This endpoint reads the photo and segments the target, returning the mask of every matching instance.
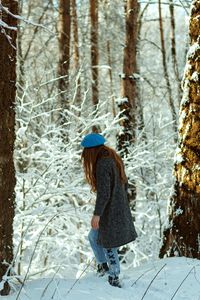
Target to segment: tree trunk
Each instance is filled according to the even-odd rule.
[[[18,72],[17,70],[18,75],[17,86],[18,84],[17,93],[17,97],[22,98],[24,91],[24,75],[25,77],[24,64],[23,53],[22,44],[23,28],[22,26],[18,26],[18,30],[17,45],[18,62]],[[18,14],[21,15],[23,7],[23,2],[24,1],[20,0],[18,4]]]
[[[123,73],[121,76],[121,100],[119,104],[121,115],[124,119],[120,122],[121,128],[121,132],[118,138],[118,149],[122,151],[126,155],[128,152],[128,146],[135,141],[136,120],[137,84],[136,85],[137,76],[134,75],[137,74],[136,54],[137,36],[137,19],[139,10],[139,6],[137,0],[127,0],[125,5],[126,25],[126,32],[124,52],[123,69]]]
[[[7,29],[0,26],[0,107],[0,281],[2,281],[5,274],[9,274],[10,269],[9,264],[12,264],[13,256],[13,223],[15,203],[15,194],[14,190],[16,181],[15,176],[15,172],[13,156],[15,136],[15,107],[16,85],[16,43],[17,31],[12,29]],[[2,13],[2,7],[0,7],[0,19],[11,27],[17,27],[17,20],[4,11]],[[4,0],[0,3],[13,14],[18,14],[18,2],[14,0]],[[0,292],[1,295],[8,295],[10,289],[8,281],[6,280],[3,288]]]
[[[126,28],[126,32],[124,52],[123,68],[123,72],[121,80],[121,100],[119,106],[121,113],[120,117],[124,119],[120,122],[121,128],[121,132],[117,138],[118,146],[118,150],[120,150],[122,156],[126,156],[128,153],[128,149],[130,145],[135,143],[136,119],[137,95],[137,66],[136,62],[137,46],[138,22],[139,5],[137,0],[127,0],[125,4]],[[135,182],[129,180],[129,191],[128,195],[129,201],[132,201],[133,203],[132,207],[135,208],[136,189]]]
[[[79,50],[79,45],[78,32],[78,28],[77,11],[76,0],[72,0],[71,4],[72,8],[72,22],[73,40],[73,45],[74,49],[73,54],[74,62],[74,66],[73,66],[76,73],[76,87],[74,99],[77,104],[81,104],[81,89],[80,70],[80,66],[79,59],[80,61]]]
[[[170,202],[169,226],[164,231],[163,245],[160,251],[160,257],[169,256],[186,256],[200,259],[200,233],[199,229],[200,219],[200,145],[200,61],[200,0],[194,0],[192,4],[189,29],[190,37],[190,47],[187,58],[183,83],[183,96],[180,109],[179,132],[179,147],[177,151],[174,169],[175,179],[174,192]]]
[[[139,85],[137,88],[137,95],[138,93],[137,102],[137,127],[140,134],[141,135],[140,140],[147,142],[147,136],[145,130],[144,113],[144,109],[143,111],[144,105],[142,99],[143,98],[139,96],[142,95],[142,85]],[[138,29],[137,40],[138,38],[137,44],[137,48],[140,49],[141,35],[142,28],[143,22],[143,18],[145,11],[146,11],[150,4],[150,2],[148,2],[140,13],[138,17],[138,23],[137,25]],[[139,61],[139,63],[142,59],[140,55],[140,51],[138,51],[137,57],[137,61]],[[137,69],[137,73],[140,74],[140,70],[138,65]]]
[[[174,9],[174,5],[173,0],[169,0],[170,21],[171,25],[171,51],[173,67],[174,72],[177,83],[177,94],[179,103],[180,105],[180,100],[182,96],[181,83],[178,67],[178,63],[177,59],[176,48],[175,29],[175,22]]]
[[[98,44],[98,0],[90,0],[90,8],[91,28],[91,57],[92,77],[92,101],[95,106],[98,104],[99,99],[98,80],[98,65],[99,61]]]
[[[159,21],[160,36],[162,53],[162,58],[164,77],[166,82],[168,97],[169,106],[171,111],[173,124],[173,128],[175,133],[175,143],[177,140],[177,136],[176,138],[177,130],[177,117],[173,99],[172,95],[172,91],[169,76],[167,67],[166,54],[165,44],[164,35],[164,31],[163,26],[162,13],[161,0],[158,0]]]
[[[68,109],[69,107],[68,89],[69,83],[69,77],[70,55],[70,20],[70,0],[59,0],[59,14],[58,31],[59,37],[58,35],[59,49],[59,55],[58,72],[58,76],[61,77],[58,82],[58,86],[60,93],[60,98],[61,118],[61,122],[63,125],[66,121],[65,113],[65,109]]]
[[[108,71],[109,75],[110,85],[110,96],[109,98],[111,99],[112,111],[113,117],[116,117],[115,100],[114,91],[113,80],[112,67],[111,50],[111,45],[110,40],[108,34],[110,33],[108,32],[105,38],[106,38],[106,42],[107,58],[107,64],[109,67]],[[104,16],[106,28],[109,28],[109,23],[108,16],[110,13],[109,5],[108,0],[105,0],[104,3],[103,12],[104,10]],[[108,112],[109,110],[110,102],[109,104],[108,102]]]

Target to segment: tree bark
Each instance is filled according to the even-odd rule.
[[[164,35],[163,22],[162,17],[162,13],[161,0],[158,0],[158,4],[159,20],[160,37],[162,53],[162,58],[164,77],[166,82],[168,97],[168,101],[172,116],[173,126],[173,127],[175,134],[175,143],[177,140],[177,117],[173,99],[172,95],[172,91],[169,77],[166,58],[166,53]]]
[[[23,54],[22,43],[22,38],[23,34],[22,27],[20,26],[18,26],[18,35],[17,40],[18,62],[19,60],[18,67],[18,80],[17,84],[18,84],[17,92],[17,96],[21,99],[24,91],[24,75],[25,77],[24,64]],[[23,2],[21,1],[19,1],[18,6],[18,14],[21,15],[23,7]]]
[[[95,107],[97,105],[99,100],[98,77],[98,65],[99,61],[98,42],[98,0],[90,0],[90,8],[91,28],[91,58],[92,78],[92,101]]]
[[[71,0],[72,12],[72,22],[73,40],[73,48],[74,46],[73,56],[74,66],[73,66],[76,72],[77,79],[76,80],[76,87],[74,99],[77,104],[81,104],[81,89],[80,70],[80,66],[79,59],[80,61],[79,48],[78,27],[77,12],[76,0]]]
[[[121,129],[121,133],[117,137],[117,148],[121,153],[122,157],[127,155],[129,150],[128,149],[130,145],[135,143],[136,120],[137,100],[137,64],[136,60],[137,50],[138,23],[139,5],[137,0],[127,0],[125,4],[125,14],[126,18],[125,20],[126,30],[125,45],[124,49],[123,72],[121,76],[121,100],[119,104],[119,108],[121,112],[120,117],[124,118],[120,123]],[[128,195],[129,201],[132,201],[133,203],[132,207],[135,208],[136,191],[136,186],[134,181],[130,182],[129,179],[129,191]]]
[[[16,181],[15,176],[14,160],[13,159],[15,136],[15,107],[16,85],[16,45],[17,31],[13,29],[7,29],[0,26],[0,70],[1,68],[0,77],[0,281],[4,280],[3,277],[7,272],[9,276],[10,265],[13,259],[13,223],[15,203],[15,194],[14,190]],[[0,19],[11,27],[17,27],[17,20],[4,11],[2,11],[0,6]],[[5,7],[13,14],[18,14],[18,2],[14,0],[4,0],[0,2]],[[10,289],[8,281],[6,280],[3,288],[0,292],[1,295],[8,295]]]
[[[171,51],[173,68],[175,76],[177,83],[177,88],[178,102],[180,105],[180,100],[182,96],[181,83],[178,67],[177,55],[176,50],[176,46],[175,29],[175,22],[174,9],[174,5],[173,0],[169,0],[170,21],[171,27]]]
[[[138,23],[137,22],[139,7],[137,0],[127,0],[125,6],[125,11],[126,21],[125,19],[126,27],[126,32],[124,52],[123,69],[123,73],[121,76],[121,100],[119,104],[121,115],[124,119],[120,122],[121,128],[121,132],[118,138],[118,149],[122,151],[126,155],[128,152],[128,147],[131,143],[134,144],[135,139],[136,121],[137,83],[136,84],[137,77],[134,75],[137,74],[137,65],[136,60],[137,48],[137,27]]]
[[[169,226],[164,231],[163,245],[160,251],[160,257],[169,256],[186,256],[200,259],[200,230],[199,232],[200,217],[200,142],[200,66],[200,0],[194,0],[192,3],[189,28],[190,40],[190,47],[187,58],[183,83],[183,96],[180,109],[179,132],[179,147],[177,150],[176,159],[174,167],[175,180],[174,191],[173,195],[170,200]]]
[[[137,95],[138,93],[137,102],[137,128],[141,135],[141,137],[140,139],[146,142],[147,142],[147,136],[145,131],[144,112],[143,108],[144,106],[142,101],[142,97],[139,96],[142,95],[141,86],[140,84],[137,89]],[[141,35],[142,28],[143,22],[143,17],[145,12],[149,6],[150,4],[150,2],[148,2],[140,13],[138,17],[138,29],[137,40],[138,38],[137,44],[137,46],[140,50]],[[140,51],[139,51],[137,55],[137,61],[141,61]],[[137,68],[137,73],[140,74],[140,70],[138,65]]]
[[[58,82],[58,86],[60,93],[60,98],[61,118],[62,122],[60,123],[65,123],[65,109],[68,109],[69,107],[68,89],[69,85],[69,78],[70,56],[70,34],[71,30],[70,19],[70,0],[59,0],[59,14],[58,31],[59,37],[58,35],[59,49],[59,55],[58,72],[58,76],[61,77]]]
[[[110,40],[107,32],[106,35],[106,41],[107,59],[107,63],[109,67],[108,71],[109,75],[110,85],[110,96],[109,98],[111,99],[112,111],[113,117],[116,117],[115,100],[114,91],[113,80],[112,67],[111,50],[111,45]],[[104,16],[106,28],[109,28],[109,23],[108,16],[110,13],[108,0],[105,0],[104,2],[104,6],[103,8],[104,12]],[[108,103],[108,111],[109,109],[109,104],[111,103]]]

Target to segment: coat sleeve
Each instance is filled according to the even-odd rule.
[[[111,167],[109,163],[109,159],[102,159],[97,163],[96,174],[97,194],[95,207],[94,214],[95,215],[102,216],[103,213],[106,206],[110,199],[111,193],[111,171],[110,173]]]

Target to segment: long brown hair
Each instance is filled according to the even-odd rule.
[[[91,189],[94,193],[96,190],[96,168],[97,160],[101,157],[110,157],[114,159],[119,172],[120,179],[122,183],[123,183],[127,182],[127,178],[125,172],[123,162],[121,158],[116,152],[116,151],[109,147],[104,145],[101,145],[101,146],[89,148],[84,148],[83,153],[82,151],[81,159],[83,163],[83,166],[87,182],[91,185]]]

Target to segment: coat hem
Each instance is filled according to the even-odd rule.
[[[137,236],[133,238],[132,238],[126,242],[116,244],[110,245],[106,245],[98,241],[100,245],[104,248],[108,248],[106,249],[111,248],[117,248],[123,246],[136,240]]]

